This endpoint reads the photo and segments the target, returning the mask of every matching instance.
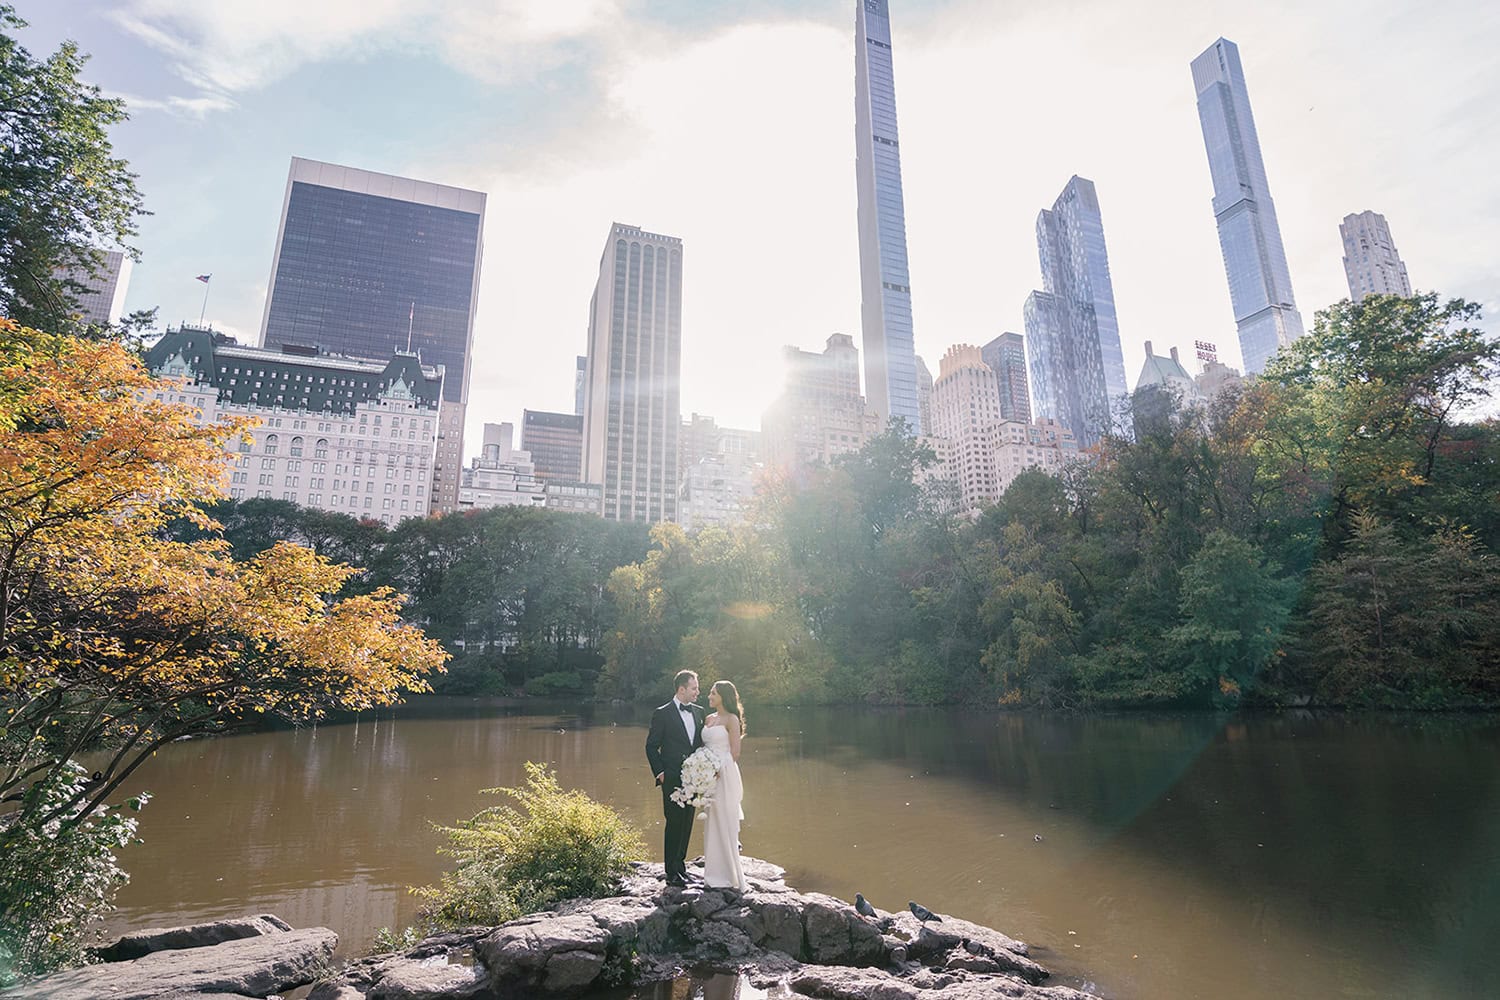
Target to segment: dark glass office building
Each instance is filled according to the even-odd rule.
[[[486,196],[479,192],[294,157],[291,166],[261,334],[261,346],[306,345],[354,357],[385,358],[394,350],[415,350],[423,363],[445,367],[443,429],[433,481],[437,509],[450,511],[456,504],[479,272]]]
[[[523,413],[520,448],[531,453],[535,474],[538,479],[571,482],[581,482],[582,429],[583,417],[579,414],[571,414],[525,409]]]

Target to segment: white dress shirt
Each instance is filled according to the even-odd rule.
[[[673,702],[677,712],[685,729],[690,745],[696,740],[696,717],[690,710],[685,712],[681,709],[689,707],[674,697]]]

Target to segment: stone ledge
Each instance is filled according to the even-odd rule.
[[[329,970],[338,935],[324,927],[261,935],[181,950],[156,951],[132,960],[86,966],[46,977],[2,994],[6,1000],[153,1000],[197,994],[222,994],[263,997],[309,983]]]
[[[1018,1000],[1096,1000],[1070,987],[1043,985],[1051,973],[1029,957],[1027,945],[995,930],[944,914],[942,923],[922,924],[908,913],[878,913],[872,921],[860,916],[849,902],[819,893],[801,893],[786,885],[783,868],[748,857],[743,863],[750,887],[744,892],[693,885],[683,890],[665,886],[661,864],[636,864],[616,897],[564,902],[554,911],[532,914],[497,928],[476,928],[429,938],[402,956],[376,956],[350,965],[337,977],[319,986],[307,1000],[382,1000],[417,996],[387,984],[402,962],[422,961],[429,970],[445,951],[454,964],[427,977],[451,976],[458,989],[451,993],[421,993],[422,999],[533,996],[564,998],[629,985],[637,987],[680,977],[687,970],[746,974],[752,983],[822,1000],[973,1000],[1009,997]]]

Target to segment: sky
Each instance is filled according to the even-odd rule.
[[[117,153],[131,162],[148,207],[125,308],[158,308],[165,325],[200,318],[253,344],[258,335],[290,160],[297,155],[488,192],[466,444],[477,453],[481,423],[519,420],[523,408],[572,411],[574,358],[585,351],[589,300],[612,221],[684,239],[682,410],[752,429],[781,385],[783,344],[817,350],[836,331],[860,337],[854,148],[854,0],[211,0],[15,0],[27,46],[39,57],[69,37],[91,55],[87,79],[128,102],[132,119],[112,132]],[[1075,173],[1098,185],[1128,380],[1135,384],[1149,339],[1158,354],[1211,340],[1226,363],[1240,365],[1189,62],[1221,35],[1239,44],[1298,305],[1311,328],[1314,311],[1348,295],[1337,228],[1344,215],[1369,209],[1385,214],[1414,286],[1500,308],[1500,169],[1500,3],[1379,0],[1164,0],[1151,4],[1110,0],[890,0],[916,348],[934,374],[947,347],[1023,330],[1022,302],[1040,284],[1034,223]],[[206,309],[198,274],[213,273]]]

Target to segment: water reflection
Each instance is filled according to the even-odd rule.
[[[648,985],[632,992],[621,991],[622,995],[638,1000],[765,1000],[769,997],[788,997],[793,995],[787,990],[778,988],[770,991],[755,987],[746,976],[708,971],[694,971],[666,982]]]
[[[746,782],[744,850],[787,866],[792,884],[852,899],[855,890],[891,911],[913,898],[1029,940],[1044,963],[1117,996],[1477,995],[1500,975],[1500,795],[1500,728],[1491,719],[1313,718],[1228,719],[1197,715],[1070,718],[906,710],[789,710],[760,708],[741,760]],[[311,730],[264,733],[169,746],[139,773],[136,784],[158,794],[141,818],[144,842],[121,857],[135,879],[122,893],[117,926],[134,928],[269,910],[300,926],[322,924],[340,931],[346,951],[362,951],[377,928],[409,923],[416,907],[405,887],[434,881],[444,866],[430,822],[449,823],[494,802],[477,789],[521,783],[526,759],[550,762],[564,782],[611,804],[645,829],[651,849],[660,851],[660,805],[643,757],[646,711],[606,706],[539,714],[514,705],[429,699],[399,712]]]

